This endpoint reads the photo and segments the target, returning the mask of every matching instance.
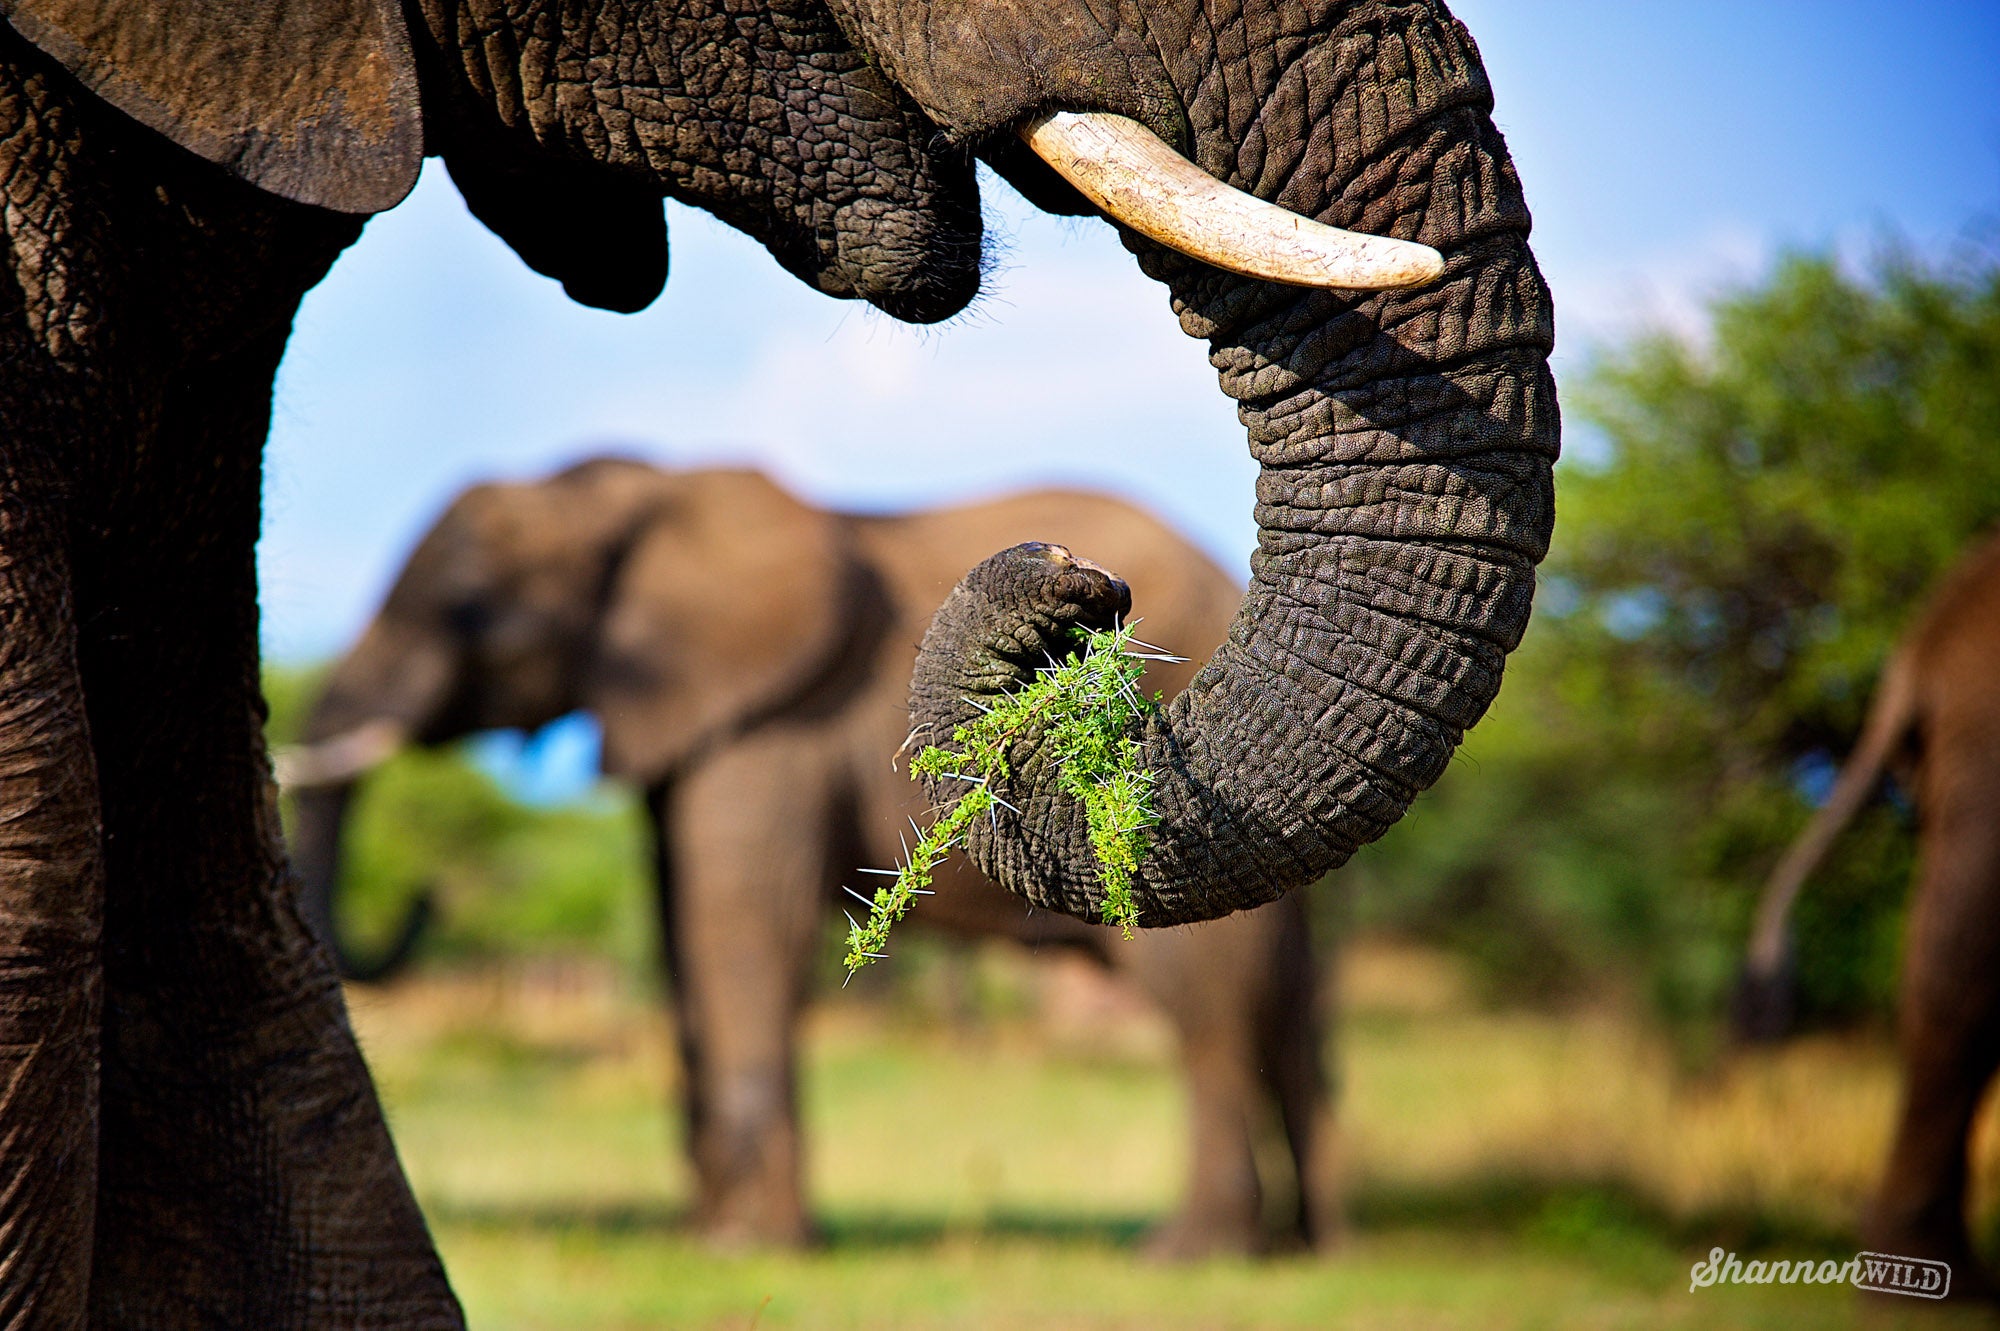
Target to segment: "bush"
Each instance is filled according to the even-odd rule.
[[[1634,985],[1670,1020],[1711,1017],[1726,994],[1763,875],[1805,820],[1856,736],[1879,669],[1931,585],[2000,510],[2000,265],[1986,252],[1931,267],[1891,250],[1857,275],[1828,255],[1790,255],[1762,281],[1714,302],[1706,341],[1657,332],[1601,354],[1564,403],[1596,435],[1559,469],[1560,517],[1533,624],[1500,698],[1439,788],[1356,869],[1362,918],[1446,940],[1475,958],[1497,993],[1549,997]],[[1911,846],[1908,813],[1886,800],[1860,819],[1804,896],[1797,917],[1804,1008],[1820,1020],[1853,1020],[1889,1007]]]

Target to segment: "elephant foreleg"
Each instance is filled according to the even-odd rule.
[[[1262,1191],[1253,1150],[1257,1089],[1252,1050],[1228,1032],[1198,1027],[1183,1030],[1191,1128],[1189,1181],[1180,1214],[1153,1238],[1148,1249],[1156,1256],[1177,1260],[1219,1253],[1252,1253],[1262,1248]]]
[[[830,759],[782,730],[766,730],[714,753],[675,785],[668,828],[673,876],[671,937],[682,974],[675,985],[700,1058],[683,1072],[692,1079],[689,1148],[698,1181],[697,1222],[719,1242],[804,1243],[811,1235],[803,1199],[796,1079],[797,1027],[821,922],[834,798]]]
[[[103,887],[96,787],[75,648],[67,563],[56,535],[61,523],[52,494],[19,464],[17,439],[0,439],[0,1181],[0,1328],[72,1328],[84,1325],[88,1297],[97,1161],[97,1053],[101,992],[99,952]]]
[[[678,903],[680,889],[672,833],[676,787],[670,780],[651,786],[645,796],[651,827],[655,898],[659,933],[660,957],[678,1059],[681,1140],[692,1163],[695,1141],[704,1140],[708,1130],[708,1114],[704,1094],[710,1080],[701,1028],[695,1021],[688,990],[690,973]],[[703,1211],[703,1199],[697,1196],[697,1216]]]
[[[1922,866],[1907,931],[1899,1019],[1904,1092],[1890,1158],[1867,1219],[1865,1238],[1875,1250],[1945,1260],[1953,1265],[1953,1294],[1990,1295],[1994,1287],[1970,1250],[1965,1215],[1969,1135],[1984,1091],[2000,1062],[2000,869],[2000,833],[1991,812],[2000,802],[2000,771],[1991,770],[1997,737],[1976,733],[1940,735],[1926,756]]]
[[[158,434],[92,516],[99,534],[76,560],[82,671],[102,795],[106,883],[100,1156],[91,1319],[102,1327],[459,1328],[463,1322],[392,1147],[329,961],[304,924],[292,896],[260,731],[254,565],[266,385],[281,344],[274,338],[232,371],[186,376],[169,396]]]

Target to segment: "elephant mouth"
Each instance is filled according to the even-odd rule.
[[[1384,290],[1423,287],[1443,274],[1443,257],[1428,245],[1339,229],[1302,216],[1216,180],[1136,120],[1112,113],[1056,111],[1034,116],[1017,131],[1024,144],[1105,213],[1153,241],[1234,274],[1292,286],[1345,290]]]

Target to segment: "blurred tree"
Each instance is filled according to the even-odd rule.
[[[1890,249],[1857,274],[1829,255],[1789,255],[1761,282],[1715,301],[1704,339],[1655,332],[1603,353],[1564,397],[1588,444],[1560,469],[1561,515],[1533,626],[1498,702],[1439,789],[1359,867],[1361,918],[1415,929],[1466,947],[1499,989],[1548,997],[1637,982],[1665,1016],[1711,1016],[1727,988],[1759,883],[1854,741],[1877,671],[1935,579],[1981,529],[2000,519],[2000,258],[1983,251],[1935,266]],[[1896,809],[1880,806],[1850,832],[1838,858],[1809,889],[1799,914],[1803,1002],[1823,1020],[1885,1010],[1891,996],[1910,837]]]

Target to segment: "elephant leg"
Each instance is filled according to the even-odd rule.
[[[689,1126],[689,1147],[698,1181],[697,1222],[721,1243],[799,1244],[812,1237],[804,1205],[796,1081],[797,1026],[818,938],[837,806],[832,759],[780,726],[753,734],[708,757],[674,786],[669,831],[673,863],[672,932],[682,977],[676,985],[700,1055],[688,1072],[696,1114]]]
[[[1270,935],[1267,991],[1261,1004],[1262,1076],[1277,1107],[1294,1167],[1297,1189],[1292,1236],[1307,1248],[1325,1250],[1337,1245],[1344,1231],[1345,1212],[1339,1153],[1338,1127],[1323,1061],[1327,1025],[1325,979],[1312,949],[1302,892],[1250,913],[1249,918]]]
[[[91,519],[99,534],[76,558],[82,671],[101,788],[105,851],[104,999],[93,1323],[104,1327],[455,1328],[464,1324],[390,1141],[329,960],[307,929],[294,902],[261,733],[254,554],[269,381],[283,342],[275,336],[224,370],[184,377],[168,400],[157,433],[133,451]]]
[[[54,488],[34,479],[15,457],[17,441],[0,438],[0,1180],[0,1328],[72,1328],[84,1325],[88,1300],[97,1168],[98,1041],[101,997],[100,944],[103,887],[94,768],[76,654],[76,633]]]
[[[1178,1216],[1149,1240],[1149,1254],[1169,1260],[1190,1260],[1214,1254],[1255,1252],[1263,1248],[1262,1193],[1253,1146],[1258,1087],[1252,1051],[1236,1032],[1198,1026],[1181,1030],[1190,1110],[1190,1168],[1186,1195]]]
[[[1990,1295],[1995,1287],[1972,1253],[1966,1229],[1965,1206],[1970,1133],[1981,1098],[2000,1061],[2000,834],[1990,812],[2000,801],[2000,773],[1989,775],[1991,748],[1976,737],[1941,737],[1927,757],[1922,864],[1905,947],[1899,1017],[1903,1096],[1888,1164],[1866,1219],[1865,1238],[1873,1250],[1945,1260],[1953,1267],[1953,1294]]]
[[[692,1162],[695,1142],[705,1139],[709,1118],[705,1095],[710,1079],[701,1029],[695,1019],[689,992],[689,968],[679,909],[679,889],[677,859],[671,835],[676,786],[670,781],[652,785],[645,796],[651,829],[661,966],[678,1059],[682,1138]],[[704,1197],[697,1196],[697,1218],[705,1211]]]
[[[1246,946],[1248,916],[1236,916],[1186,929],[1148,933],[1113,954],[1117,964],[1132,966],[1142,986],[1166,1011],[1178,1032],[1189,1108],[1189,1176],[1178,1215],[1149,1239],[1148,1254],[1167,1260],[1190,1260],[1213,1254],[1258,1252],[1263,1246],[1263,1196],[1253,1147],[1260,1106],[1259,1048],[1254,1031],[1258,960]]]

